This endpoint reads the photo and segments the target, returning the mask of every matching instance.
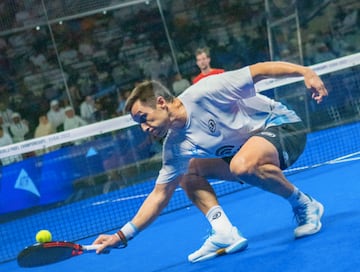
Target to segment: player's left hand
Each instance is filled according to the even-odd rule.
[[[306,86],[312,93],[312,99],[314,99],[318,104],[322,102],[324,97],[328,95],[328,92],[323,82],[320,78],[313,70],[309,69],[305,74],[304,77],[304,81]]]

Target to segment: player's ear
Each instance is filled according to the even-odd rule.
[[[166,107],[167,103],[165,99],[163,98],[165,97],[160,96],[156,98],[156,104],[160,106],[162,108]]]

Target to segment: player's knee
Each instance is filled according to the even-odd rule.
[[[234,175],[239,178],[245,178],[251,176],[253,176],[256,172],[256,164],[253,162],[251,162],[243,158],[237,158],[236,160],[232,160],[230,163],[229,168],[230,166],[230,172]]]
[[[191,158],[188,165],[188,174],[191,175],[200,175],[201,169],[199,159],[193,158]]]
[[[186,174],[184,174],[179,184],[185,191],[191,190],[191,188],[193,185],[193,183],[197,181],[197,179],[200,175],[200,169],[199,164],[197,159],[192,158],[189,162],[188,171]]]

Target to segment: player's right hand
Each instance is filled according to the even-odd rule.
[[[118,247],[122,245],[122,241],[121,240],[117,235],[113,234],[113,235],[102,234],[97,237],[97,239],[92,243],[95,245],[101,245],[96,251],[97,254],[99,254],[103,252],[106,248],[111,247]]]

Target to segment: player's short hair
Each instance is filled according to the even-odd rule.
[[[156,98],[160,96],[164,98],[168,102],[173,102],[174,98],[173,94],[163,85],[160,82],[152,80],[146,80],[135,87],[127,99],[125,105],[125,112],[130,112],[135,102],[139,100],[142,102],[146,103],[152,107],[156,108]]]
[[[210,57],[210,49],[207,47],[200,47],[202,48],[197,48],[195,52],[195,56],[197,56],[204,53],[209,57]]]

